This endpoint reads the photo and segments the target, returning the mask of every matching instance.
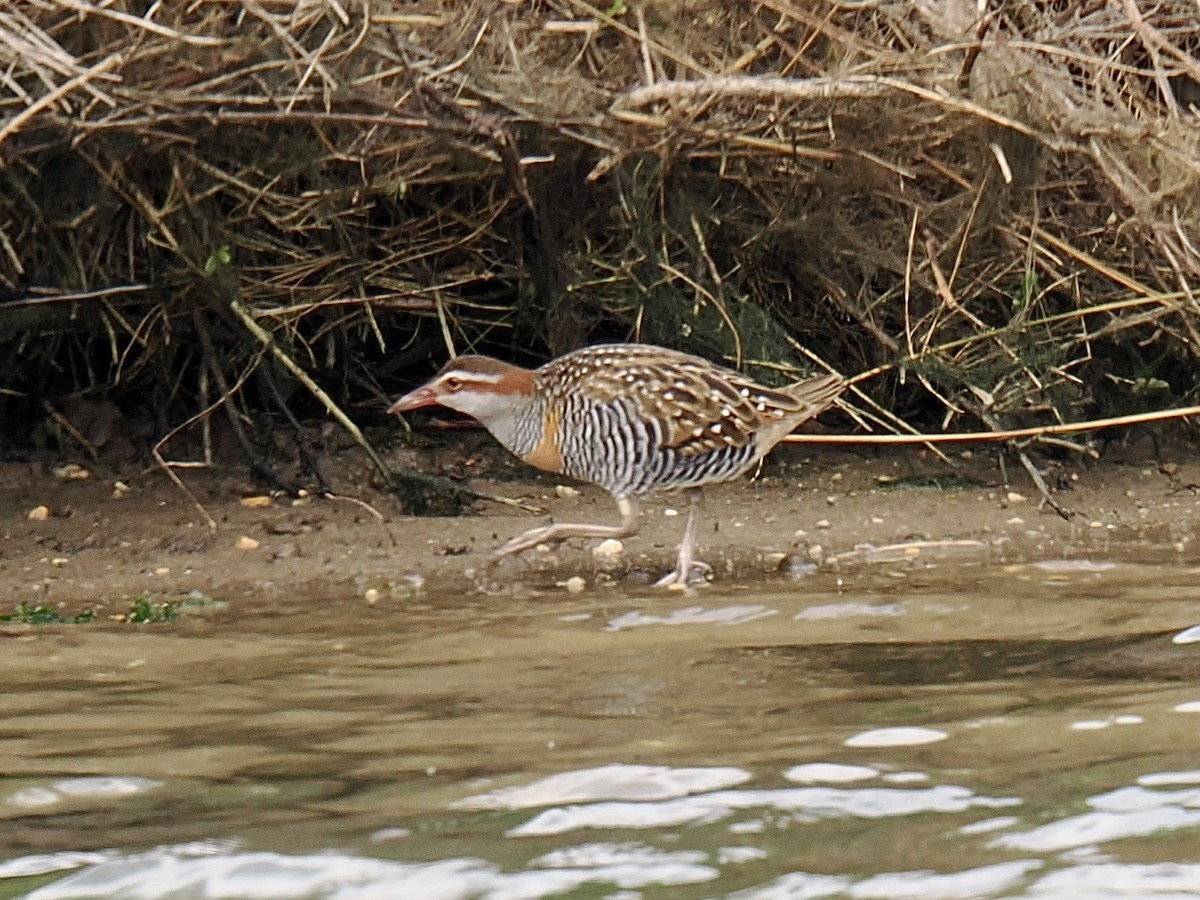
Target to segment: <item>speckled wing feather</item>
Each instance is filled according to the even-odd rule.
[[[638,345],[600,345],[572,353],[550,363],[540,371],[550,383],[563,384],[569,392],[581,394],[598,403],[633,402],[640,418],[657,423],[661,441],[659,449],[672,449],[686,458],[726,448],[742,448],[766,429],[774,430],[787,422],[787,430],[825,409],[840,392],[842,381],[835,376],[807,381],[784,389],[766,388],[733,371],[683,353]]]

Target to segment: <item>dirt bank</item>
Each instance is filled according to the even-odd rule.
[[[582,542],[489,565],[488,554],[506,538],[547,518],[481,502],[476,516],[425,519],[403,515],[395,499],[372,485],[371,472],[356,451],[341,451],[323,461],[340,499],[265,497],[242,470],[194,470],[181,473],[220,528],[213,533],[187,498],[156,470],[117,469],[80,461],[87,478],[62,477],[61,463],[5,463],[0,470],[0,612],[22,603],[94,608],[98,616],[117,614],[141,595],[157,601],[201,596],[283,606],[308,599],[379,600],[441,585],[470,594],[566,591],[565,579],[579,574],[585,591],[645,585],[670,567],[685,512],[678,496],[664,495],[645,504],[642,534],[625,541],[625,552],[602,562]],[[717,586],[767,578],[802,578],[814,571],[838,571],[846,578],[862,567],[994,562],[1047,558],[1165,557],[1185,561],[1197,557],[1200,467],[1185,450],[1156,455],[1149,443],[1120,449],[1098,464],[1056,466],[1050,476],[1064,488],[1057,497],[1076,514],[1068,522],[1042,504],[1024,473],[1010,467],[1011,484],[1005,485],[993,451],[976,451],[952,470],[927,454],[913,450],[881,453],[789,448],[779,451],[759,478],[709,489],[700,554],[714,565]],[[512,480],[480,480],[473,483],[495,494],[522,499],[563,520],[614,521],[616,511],[603,491],[516,470]],[[471,460],[483,471],[506,462],[484,446]]]

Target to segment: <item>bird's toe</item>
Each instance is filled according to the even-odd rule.
[[[659,587],[678,585],[686,587],[703,584],[708,584],[711,580],[713,571],[711,566],[701,561],[693,561],[686,567],[678,566],[654,584]]]

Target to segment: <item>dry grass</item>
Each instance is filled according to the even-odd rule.
[[[1170,405],[1195,394],[1200,337],[1194,288],[1200,268],[1200,8],[1193,0],[1046,2],[771,0],[756,3],[384,2],[209,0],[155,5],[77,0],[0,0],[0,352],[15,363],[0,371],[0,410],[10,415],[79,390],[136,400],[156,410],[158,437],[226,406],[231,414],[323,389],[322,407],[381,408],[384,394],[453,348],[482,346],[529,362],[596,339],[630,337],[668,343],[781,375],[814,363],[858,375],[864,421],[991,429],[1061,423]],[[276,363],[282,354],[311,376],[311,385]],[[270,390],[247,391],[267,373]]]

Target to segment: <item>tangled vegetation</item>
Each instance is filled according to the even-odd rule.
[[[478,347],[528,364],[592,341],[630,338],[681,347],[780,379],[816,367],[858,376],[860,421],[873,428],[985,429],[1066,422],[1185,403],[1197,390],[1200,251],[1200,7],[1192,0],[763,0],[756,2],[377,0],[275,4],[246,0],[170,3],[11,0],[0,4],[0,397],[10,452],[45,435],[100,451],[104,441],[71,411],[80,398],[109,402],[160,461],[200,453],[215,415],[252,448],[247,421],[328,411],[352,429],[453,351]]]

